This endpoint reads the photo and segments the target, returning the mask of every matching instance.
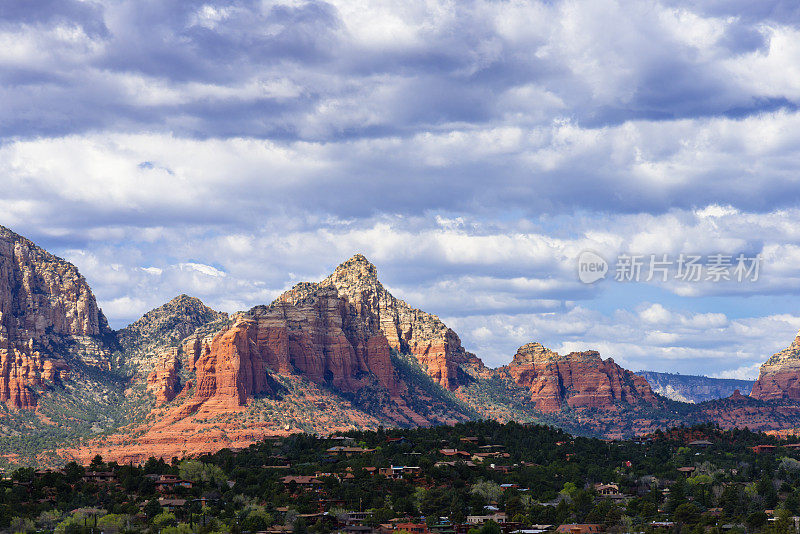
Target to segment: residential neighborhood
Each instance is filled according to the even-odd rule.
[[[344,436],[318,437],[300,433],[265,441],[245,449],[227,450],[191,459],[151,459],[142,464],[106,462],[99,455],[86,467],[73,462],[54,468],[18,468],[6,472],[0,485],[0,527],[9,532],[53,531],[58,532],[142,532],[181,533],[200,532],[399,534],[497,534],[667,532],[797,533],[800,521],[800,438],[784,439],[743,430],[723,431],[711,424],[660,432],[632,440],[605,440],[572,436],[551,427],[482,421],[448,426],[408,430],[353,431]]]

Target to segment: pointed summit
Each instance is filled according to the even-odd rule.
[[[181,294],[168,302],[148,312],[138,320],[118,332],[119,340],[127,350],[140,356],[147,352],[157,345],[169,346],[192,334],[200,327],[213,322],[227,319],[227,313],[218,312],[206,306],[200,299]]]
[[[357,253],[349,259],[339,265],[335,271],[351,269],[353,268],[366,269],[377,272],[375,267],[362,253]]]
[[[531,342],[519,347],[510,365],[532,365],[534,362],[553,359],[557,359],[559,354],[545,347],[540,342]]]
[[[357,286],[374,286],[379,283],[377,273],[377,268],[363,255],[359,253],[349,259],[338,266],[333,273],[322,282],[321,285],[332,285],[340,289],[344,287]]]
[[[436,316],[412,307],[405,302],[394,297],[379,281],[376,268],[363,254],[356,254],[336,268],[333,273],[319,283],[301,282],[277,298],[273,304],[282,303],[297,304],[334,290],[340,299],[347,301],[362,319],[370,331],[383,334],[391,347],[400,353],[414,356],[433,380],[447,389],[453,390],[462,385],[470,383],[473,379],[466,369],[476,373],[485,369],[483,363],[473,354],[464,349],[457,334],[449,328]]]

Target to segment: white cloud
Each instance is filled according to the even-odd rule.
[[[789,296],[800,293],[800,187],[800,115],[798,21],[779,8],[750,9],[659,1],[600,0],[591,4],[562,1],[300,2],[63,2],[48,10],[6,10],[0,35],[0,222],[36,239],[79,265],[117,327],[184,291],[228,312],[268,301],[298,280],[322,278],[340,261],[360,251],[377,263],[387,284],[399,296],[431,312],[450,317],[469,346],[495,364],[506,361],[518,345],[539,337],[561,349],[596,347],[629,364],[748,374],[796,324]],[[579,284],[574,259],[585,249],[612,260],[620,254],[762,254],[764,268],[758,283]]]

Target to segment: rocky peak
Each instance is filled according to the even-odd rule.
[[[546,348],[538,342],[532,342],[519,347],[510,365],[532,365],[537,361],[555,360],[559,358],[558,353]]]
[[[121,343],[128,353],[132,361],[137,364],[153,364],[148,356],[154,349],[175,346],[184,339],[194,333],[197,329],[210,324],[223,323],[229,318],[225,312],[218,312],[205,305],[200,299],[183,294],[148,312],[139,319],[125,328],[119,331],[118,335]]]
[[[353,306],[361,321],[370,333],[383,333],[391,347],[401,353],[413,355],[434,381],[449,389],[454,389],[472,380],[465,368],[471,371],[484,369],[482,362],[475,356],[464,349],[457,334],[449,328],[436,316],[412,307],[405,302],[394,297],[379,281],[376,267],[361,254],[357,254],[338,266],[332,274],[319,283],[304,283],[298,284],[278,298],[273,305],[277,303],[299,304],[306,301],[325,288],[334,289],[339,296]]]
[[[59,378],[69,376],[70,361],[106,369],[110,367],[111,349],[116,347],[116,339],[99,307],[86,281],[74,265],[45,251],[29,240],[0,225],[0,399],[15,407],[31,408],[36,405],[37,391],[46,388]]]
[[[365,280],[377,282],[377,268],[363,255],[359,253],[349,259],[338,266],[329,278],[357,280]]]
[[[619,366],[610,358],[603,360],[598,351],[573,352],[563,356],[537,343],[529,343],[520,347],[509,365],[498,370],[499,374],[507,376],[531,392],[531,400],[539,411],[546,412],[557,412],[566,407],[616,410],[618,404],[656,404],[657,400],[646,380]]]
[[[562,355],[545,347],[538,342],[534,342],[523,345],[519,348],[512,361],[509,366],[527,366],[552,362],[563,361],[594,361],[603,362],[599,352],[593,350],[580,352],[572,352],[566,355]],[[607,362],[614,364],[613,359],[609,358]]]
[[[799,331],[792,343],[786,348],[772,355],[762,367],[773,367],[775,368],[788,365],[795,365],[800,366],[800,333]]]
[[[378,279],[377,269],[363,254],[358,254],[339,265],[332,274],[322,281],[319,285],[333,287],[350,301],[355,304],[366,303],[370,305],[376,305],[380,299],[393,299]]]
[[[759,377],[752,389],[751,396],[761,400],[787,399],[800,400],[800,332],[786,349],[773,354],[760,368]]]

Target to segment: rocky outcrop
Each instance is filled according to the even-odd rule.
[[[538,343],[530,343],[520,347],[509,365],[499,370],[499,374],[508,376],[516,383],[531,391],[531,400],[538,411],[549,413],[558,412],[565,408],[591,408],[614,411],[619,403],[632,405],[639,404],[656,405],[658,401],[646,380],[619,366],[611,358],[603,360],[597,351],[575,352],[563,356],[544,347]]]
[[[800,332],[789,347],[773,355],[761,366],[759,377],[752,388],[751,397],[761,400],[772,400],[783,399],[800,400]]]
[[[130,362],[147,369],[153,367],[159,359],[152,356],[165,347],[175,347],[199,329],[209,325],[223,327],[228,318],[226,313],[215,311],[204,304],[200,299],[183,295],[179,295],[165,304],[148,312],[139,319],[118,332],[119,340]]]
[[[463,349],[458,335],[436,316],[412,307],[390,294],[378,280],[376,268],[360,253],[337,267],[334,273],[319,283],[305,283],[299,284],[278,298],[278,302],[296,303],[301,301],[320,288],[327,287],[334,288],[338,294],[352,304],[369,331],[383,334],[391,347],[401,353],[413,355],[435,382],[451,390],[472,381],[471,374],[465,370],[483,370],[484,366],[479,358]]]
[[[172,401],[181,390],[181,385],[178,373],[180,364],[179,355],[179,349],[175,347],[164,349],[157,353],[153,370],[147,375],[147,390],[154,394],[156,398],[156,405],[159,406]]]
[[[399,394],[403,389],[396,379],[390,357],[390,348],[384,336],[370,332],[355,309],[332,288],[319,288],[299,302],[278,301],[269,306],[259,306],[237,317],[233,326],[205,340],[191,339],[184,345],[187,364],[192,361],[197,377],[197,386],[193,401],[198,405],[213,399],[215,404],[228,404],[242,406],[254,395],[271,393],[267,372],[286,375],[297,374],[318,384],[325,384],[343,392],[354,393],[369,385],[378,384],[391,395]]]
[[[37,392],[70,377],[71,364],[77,363],[106,369],[110,368],[111,350],[117,343],[86,281],[73,265],[44,251],[28,240],[0,226],[0,399],[17,408],[32,408],[36,406]]]

